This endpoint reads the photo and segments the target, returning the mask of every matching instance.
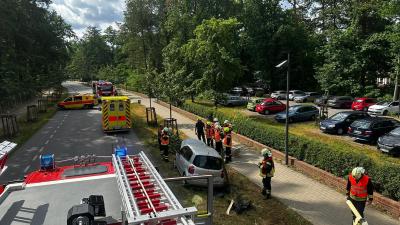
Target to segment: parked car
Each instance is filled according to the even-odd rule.
[[[247,95],[253,96],[255,93],[254,89],[251,87],[245,86],[242,88],[243,90],[242,96],[243,95],[249,96]]]
[[[274,99],[281,100],[286,99],[286,91],[279,90],[281,91],[275,91],[272,93],[271,94],[271,98],[276,98]]]
[[[387,102],[383,101],[369,107],[368,109],[368,113],[369,113],[372,115],[384,115],[395,114],[399,114],[399,101]]]
[[[329,118],[320,122],[320,130],[325,133],[337,134],[341,135],[347,132],[348,128],[355,120],[362,119],[369,117],[370,117],[368,113],[367,112],[357,111],[344,111],[335,114]]]
[[[308,105],[297,105],[293,106],[290,106],[289,109],[288,116],[288,120],[289,122],[302,121],[315,120],[319,113],[319,109],[314,106]],[[275,120],[279,122],[285,122],[286,120],[286,112],[281,112],[276,115],[275,116]]]
[[[368,108],[373,105],[377,103],[376,99],[374,98],[363,97],[361,98],[357,98],[353,101],[352,106],[351,105],[352,110],[364,111],[368,111]]]
[[[256,105],[261,103],[263,102],[263,98],[253,98],[249,100],[247,104],[247,109],[251,111],[255,111],[256,109]]]
[[[329,100],[335,97],[336,96],[324,95],[320,97],[315,99],[314,102],[316,105],[321,106],[327,104],[328,100]]]
[[[294,100],[294,97],[299,96],[305,95],[305,92],[304,92],[300,90],[293,90],[289,91],[289,100]]]
[[[377,145],[378,150],[393,155],[400,155],[400,127],[398,127],[391,131],[387,134],[378,138]]]
[[[232,95],[238,95],[238,96],[242,95],[243,91],[243,88],[241,87],[234,87],[231,91]]]
[[[224,106],[230,106],[228,107],[234,106],[238,106],[245,105],[247,102],[247,100],[239,96],[231,95],[227,95],[225,99],[220,100],[219,103],[220,104]]]
[[[353,98],[349,96],[337,96],[333,98],[328,100],[327,103],[329,107],[336,108],[351,108],[351,106],[353,102]]]
[[[221,157],[216,150],[212,148],[207,146],[204,142],[194,139],[187,139],[182,141],[180,149],[176,153],[175,165],[179,172],[183,176],[210,175],[214,175],[214,186],[218,187],[223,186],[225,182],[223,170],[223,161]],[[204,179],[197,179],[195,180],[185,181],[189,184],[193,185],[206,186],[208,181]]]
[[[321,97],[321,95],[319,93],[315,92],[305,92],[305,94],[303,95],[295,96],[293,99],[294,101],[299,103],[302,102],[314,102],[316,99]]]
[[[354,121],[350,126],[348,130],[348,134],[358,140],[362,140],[371,143],[375,143],[379,137],[391,131],[399,126],[399,122],[395,120],[390,118],[378,117],[371,117],[358,120]]]
[[[256,110],[258,113],[267,115],[271,113],[281,112],[285,110],[286,109],[286,105],[279,101],[272,98],[265,98],[262,103],[256,105]]]

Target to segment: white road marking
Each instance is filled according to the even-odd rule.
[[[49,141],[48,139],[45,143],[46,146],[49,142]]]
[[[56,130],[55,129],[53,133],[56,133],[58,131]]]
[[[54,137],[53,133],[52,136],[51,134],[49,138],[52,139]]]
[[[44,149],[44,147],[41,147],[39,150],[39,152],[42,152]]]
[[[30,166],[29,164],[24,170],[25,173],[29,170]]]
[[[35,161],[38,156],[36,155],[35,155],[32,160],[33,161]]]
[[[61,128],[59,127],[61,126],[57,126],[57,129]]]

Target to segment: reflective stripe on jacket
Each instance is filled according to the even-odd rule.
[[[224,138],[223,143],[225,147],[232,147],[232,141],[231,134],[229,133],[227,133]]]
[[[165,134],[163,134],[161,138],[161,145],[169,145],[169,136]]]
[[[275,172],[275,169],[274,164],[272,160],[272,158],[268,159],[264,159],[259,165],[259,175],[264,178],[267,177],[273,177]],[[267,167],[272,167],[270,171],[268,173],[267,171]]]
[[[205,129],[206,131],[206,137],[208,138],[212,138],[214,135],[214,129],[209,125],[207,125]]]
[[[216,142],[218,142],[222,141],[221,135],[220,131],[216,130],[215,129],[215,133],[214,138]]]
[[[367,189],[367,185],[369,181],[369,177],[367,175],[363,175],[357,183],[357,181],[350,173],[349,178],[349,180],[351,184],[350,191],[350,197],[355,200],[358,201],[366,201],[368,196]]]

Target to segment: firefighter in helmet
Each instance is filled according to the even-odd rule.
[[[265,148],[261,151],[263,158],[263,160],[258,164],[259,170],[259,174],[262,178],[262,182],[263,186],[262,192],[261,192],[267,199],[271,197],[271,180],[274,175],[275,169],[271,151],[269,149]]]

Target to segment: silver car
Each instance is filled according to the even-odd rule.
[[[225,97],[226,98],[222,100],[218,103],[224,106],[230,106],[228,107],[235,106],[240,106],[245,105],[247,104],[247,100],[239,96],[231,95],[229,95]]]
[[[306,95],[304,94],[306,93],[300,90],[292,90],[290,91],[289,92],[289,100],[294,100],[294,97]]]
[[[194,139],[187,139],[182,141],[180,150],[176,154],[175,165],[179,172],[183,176],[210,175],[214,175],[214,186],[219,187],[224,186],[225,182],[223,170],[223,162],[222,157],[218,154],[216,150],[207,146],[204,142]],[[195,180],[188,180],[186,183],[193,185],[203,186],[207,186],[207,179],[197,179]]]
[[[321,97],[321,95],[319,93],[315,92],[305,92],[305,94],[304,95],[296,96],[293,98],[295,102],[301,103],[304,102],[314,102],[315,100],[316,99]]]
[[[271,94],[271,98],[274,98],[278,100],[286,99],[286,91],[281,90],[279,91],[275,91]]]

